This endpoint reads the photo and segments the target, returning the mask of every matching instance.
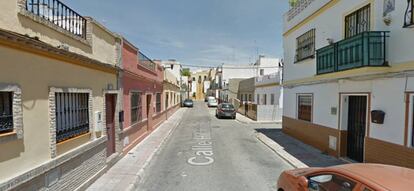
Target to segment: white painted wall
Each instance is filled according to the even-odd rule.
[[[178,79],[180,79],[181,75],[181,64],[179,62],[171,60],[167,60],[169,61],[161,61],[161,64],[164,66],[165,70],[169,71]],[[173,69],[171,69],[171,65],[173,65]]]
[[[257,120],[260,121],[282,121],[283,105],[280,98],[284,95],[282,95],[282,87],[280,86],[273,86],[271,87],[258,87],[255,89],[254,98],[254,103],[257,104]],[[274,103],[272,106],[271,103],[271,94],[274,94]],[[265,93],[267,95],[266,97],[266,101],[267,105],[263,105],[264,99],[263,101]],[[257,100],[257,94],[260,94],[260,99],[262,100]]]
[[[202,82],[204,83],[204,91],[203,89],[204,93],[208,93],[207,92],[210,87],[210,81],[206,81]]]
[[[248,78],[260,76],[260,70],[263,69],[264,71],[264,75],[266,75],[276,73],[280,71],[280,68],[278,68],[280,59],[276,58],[266,57],[262,56],[257,60],[255,65],[223,65],[222,76],[222,85],[229,82],[229,79],[233,79],[237,78],[246,79]]]
[[[327,39],[330,38],[336,42],[344,39],[344,17],[366,4],[371,3],[371,25],[373,31],[390,31],[390,36],[387,41],[388,49],[388,60],[390,65],[392,65],[414,61],[414,54],[410,51],[414,43],[414,30],[402,28],[403,20],[407,2],[399,0],[395,1],[395,10],[390,13],[392,21],[391,26],[386,26],[383,21],[383,1],[377,0],[342,0],[335,5],[296,30],[284,36],[284,45],[285,81],[301,79],[314,76],[316,73],[316,59],[309,59],[298,63],[294,63],[294,59],[296,50],[296,38],[300,36],[311,29],[316,28],[316,50],[328,45]],[[306,9],[299,15],[289,22],[285,22],[285,31],[287,31],[326,3],[329,0],[321,0],[319,1],[313,1],[311,6]]]
[[[336,129],[338,129],[338,116],[341,112],[342,119],[341,124],[345,123],[347,116],[343,112],[344,106],[339,111],[339,93],[358,93],[371,92],[371,110],[383,110],[386,114],[384,124],[380,124],[370,123],[370,137],[402,145],[404,140],[405,116],[405,91],[410,91],[414,91],[414,77],[407,78],[407,89],[405,90],[405,85],[406,79],[403,77],[400,78],[391,78],[361,81],[357,81],[343,80],[338,83],[320,84],[294,87],[294,88],[284,88],[284,105],[288,107],[283,108],[283,115],[288,117],[297,119],[297,110],[296,95],[299,93],[313,93],[314,97],[313,112],[313,123]],[[331,115],[331,107],[338,107],[337,115]],[[347,127],[341,127],[343,131]]]

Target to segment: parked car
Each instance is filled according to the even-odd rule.
[[[357,164],[349,164],[336,166],[325,168],[307,168],[291,170],[286,171],[281,174],[278,181],[278,191],[303,191],[307,190],[312,191],[352,191],[356,190],[361,191],[404,191],[413,190],[414,186],[414,170],[406,168],[388,165],[376,164],[359,163]]]
[[[215,97],[214,96],[206,96],[205,98],[205,102],[209,102],[207,101],[211,99],[215,99]]]
[[[207,105],[209,106],[207,107],[217,107],[218,105],[218,103],[216,99],[215,98],[211,99],[209,97]]]
[[[220,119],[225,117],[228,118],[236,119],[236,111],[233,105],[229,103],[221,103],[223,104],[219,104],[216,110],[216,117]]]
[[[188,107],[192,108],[193,106],[193,101],[190,99],[185,99],[183,102],[183,107]]]
[[[209,96],[205,98],[205,101],[208,102],[209,100],[216,99],[216,98],[212,96]]]

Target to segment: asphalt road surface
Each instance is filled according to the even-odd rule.
[[[195,107],[187,110],[181,123],[175,130],[169,139],[152,161],[148,168],[145,170],[145,174],[137,190],[152,191],[238,191],[246,190],[257,191],[276,190],[276,182],[278,177],[283,170],[291,168],[287,163],[280,158],[256,138],[254,128],[258,128],[259,124],[254,126],[243,124],[231,119],[227,120],[219,119],[215,118],[215,109],[206,107],[205,103],[201,102],[195,102]]]

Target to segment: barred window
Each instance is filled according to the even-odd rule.
[[[13,130],[13,120],[12,103],[13,97],[12,99],[13,93],[11,92],[0,92],[0,134],[3,133],[12,132]]]
[[[264,94],[263,101],[263,105],[267,105],[267,94]]]
[[[275,105],[275,94],[271,94],[271,105]]]
[[[56,121],[56,142],[58,143],[80,135],[85,134],[89,132],[89,93],[62,93],[58,92],[60,93],[55,93]]]
[[[312,116],[312,102],[313,96],[311,95],[298,95],[298,119],[311,122]]]
[[[156,111],[157,113],[161,112],[161,93],[157,93],[156,96]]]
[[[311,30],[305,33],[299,37],[297,39],[297,45],[295,62],[298,62],[309,58],[313,58],[315,54],[315,29],[311,29]]]
[[[135,123],[142,120],[142,110],[141,97],[141,93],[137,92],[132,92],[131,95],[131,123]]]
[[[345,17],[345,38],[348,38],[363,32],[371,30],[370,29],[370,16],[371,12],[370,9],[370,5],[368,5],[350,14]]]

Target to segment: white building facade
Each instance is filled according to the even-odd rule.
[[[231,94],[228,90],[230,79],[245,79],[267,75],[272,74],[279,72],[280,63],[280,59],[276,58],[272,58],[263,56],[259,56],[258,60],[254,64],[248,65],[229,65],[225,64],[218,68],[217,71],[222,71],[216,73],[215,83],[220,83],[219,87],[221,87],[217,94],[219,99],[224,100]]]
[[[281,72],[276,73],[258,77],[255,78],[255,85],[254,102],[257,106],[257,121],[267,121],[280,122],[282,121],[283,105],[283,88],[281,85]]]
[[[361,162],[369,162],[391,164],[414,168],[414,142],[413,129],[414,55],[412,51],[414,44],[414,30],[408,27],[413,25],[412,1],[374,0],[301,0],[284,17],[284,90],[283,131],[325,152],[338,157],[344,157]]]

